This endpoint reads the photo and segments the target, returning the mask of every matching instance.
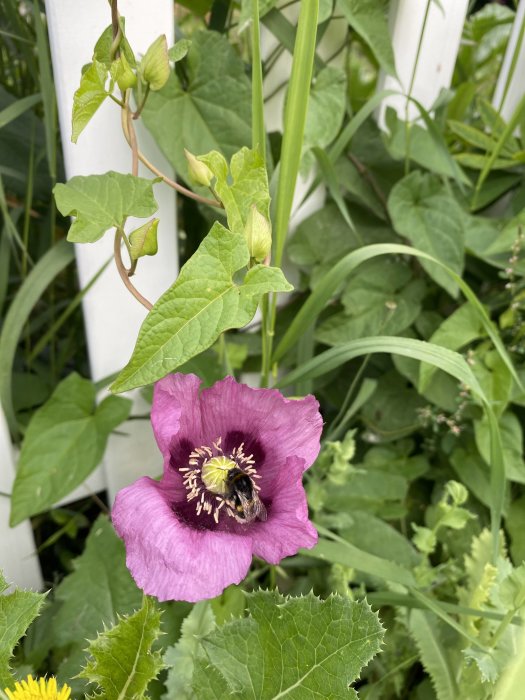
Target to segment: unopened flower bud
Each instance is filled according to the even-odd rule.
[[[121,91],[124,91],[135,86],[137,78],[130,66],[123,52],[116,61],[114,61],[111,66],[111,75],[116,81]]]
[[[170,74],[170,69],[166,35],[161,35],[153,42],[142,59],[140,66],[140,71],[145,82],[149,84],[150,90],[155,91],[159,90],[164,86],[168,79]]]
[[[194,183],[202,186],[209,187],[214,176],[209,167],[186,149],[183,150],[188,163],[188,172],[191,179]]]
[[[257,209],[256,205],[252,204],[247,220],[244,233],[246,237],[251,257],[258,261],[264,260],[270,252],[272,243],[271,226],[270,222]]]
[[[132,232],[129,236],[130,250],[131,258],[134,260],[147,255],[152,256],[156,254],[158,250],[157,231],[159,219],[153,219]]]

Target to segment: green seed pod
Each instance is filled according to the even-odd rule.
[[[246,223],[244,232],[246,237],[251,257],[258,261],[262,261],[267,257],[271,250],[272,238],[270,222],[257,209],[256,205],[252,204]]]
[[[214,176],[209,167],[186,149],[183,150],[188,163],[188,172],[191,179],[194,183],[202,186],[209,187]]]
[[[165,35],[161,35],[149,47],[140,64],[140,72],[144,80],[149,86],[152,91],[160,90],[166,83],[170,74],[170,69],[167,42]]]
[[[137,82],[137,78],[130,66],[124,54],[122,53],[117,60],[113,61],[111,65],[111,75],[117,83],[119,88],[124,91],[135,86]]]

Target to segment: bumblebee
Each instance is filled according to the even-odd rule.
[[[231,508],[233,515],[238,522],[245,523],[249,523],[256,519],[266,522],[267,516],[267,511],[257,492],[257,490],[251,477],[240,469],[236,467],[228,471],[225,485],[227,489],[226,499]]]

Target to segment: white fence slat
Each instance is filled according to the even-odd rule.
[[[521,0],[519,4],[511,33],[493,97],[493,105],[500,113],[503,118],[508,121],[522,98],[525,91],[525,37],[521,42],[521,46],[517,46],[525,19],[525,0]],[[508,77],[517,51],[515,66],[507,88]]]
[[[419,113],[413,103],[408,103],[404,95],[408,94],[417,59],[417,64],[411,94],[415,98],[428,110],[432,107],[442,88],[449,88],[459,48],[469,0],[440,0],[439,4],[435,2],[430,2],[426,24],[424,20],[428,2],[424,0],[393,0],[391,7],[389,21],[396,66],[397,77],[382,74],[378,86],[378,90],[386,89],[399,91],[404,94],[388,96],[384,99],[378,111],[378,123],[384,129],[386,108],[390,106],[395,109],[400,118],[404,119],[407,113],[409,121],[418,117]],[[424,27],[424,34],[418,56],[418,48]]]
[[[102,105],[75,144],[70,141],[73,95],[79,83],[82,66],[91,60],[95,41],[110,21],[109,5],[103,0],[45,0],[67,179],[76,175],[102,173],[111,170],[129,173],[131,166],[131,152],[122,134],[119,107],[109,100]],[[84,299],[83,307],[91,371],[94,380],[99,380],[119,370],[129,358],[146,311],[130,294],[122,283],[114,265],[110,265]],[[145,473],[156,474],[160,468],[160,458],[152,438],[149,422],[134,420],[123,425],[120,430],[128,436],[111,436],[104,460],[105,471],[101,480],[96,474],[94,478],[108,487],[110,501],[118,489]],[[165,185],[156,185],[155,195],[159,204],[159,252],[157,256],[140,260],[133,284],[153,302],[173,283],[177,274],[177,241],[175,193]],[[143,54],[151,43],[161,34],[166,34],[169,46],[174,42],[173,3],[169,0],[151,0],[146,4],[137,0],[121,0],[119,10],[126,20],[126,34],[136,54]],[[113,237],[110,233],[96,243],[75,246],[80,285],[85,286],[100,267],[112,255]],[[139,148],[168,175],[172,176],[172,169],[140,122],[136,124]],[[147,407],[134,392],[134,413],[146,413]],[[130,218],[125,227],[129,230],[143,222]],[[87,492],[82,485],[67,501]],[[154,176],[141,165],[138,174],[149,177]]]
[[[11,494],[15,471],[12,446],[9,432],[2,409],[0,408],[0,493],[0,547],[0,569],[8,583],[13,584],[18,587],[40,590],[43,586],[42,576],[38,557],[35,550],[35,545],[30,521],[25,521],[14,528],[9,528],[10,499],[2,494]]]

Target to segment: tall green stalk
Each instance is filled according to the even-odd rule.
[[[284,119],[284,129],[278,180],[274,234],[274,266],[281,266],[297,177],[301,158],[309,95],[315,54],[319,0],[302,0],[293,55],[291,74],[287,95]],[[264,385],[268,385],[271,366],[271,355],[276,316],[276,307],[277,299],[275,295],[271,299],[268,323],[265,332],[269,351],[265,359],[262,380]]]

